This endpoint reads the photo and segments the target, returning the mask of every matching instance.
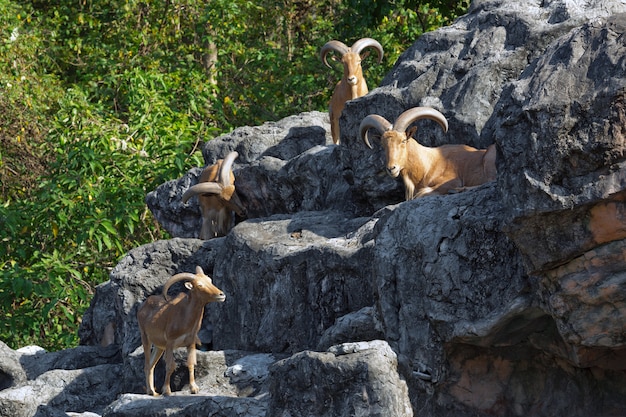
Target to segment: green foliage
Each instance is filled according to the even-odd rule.
[[[3,197],[14,197],[28,195],[30,190],[45,170],[46,161],[38,156],[38,146],[43,143],[47,129],[47,116],[54,112],[55,102],[59,96],[60,92],[56,78],[47,73],[39,57],[42,46],[42,36],[38,29],[37,21],[32,18],[32,10],[5,0],[0,0],[0,116],[0,183],[0,192]]]
[[[177,178],[192,167],[203,165],[200,149],[202,142],[237,126],[258,124],[304,111],[325,110],[333,87],[342,73],[325,68],[318,59],[319,47],[332,38],[349,44],[366,35],[378,39],[386,49],[383,64],[364,68],[371,89],[376,86],[398,57],[422,33],[448,23],[467,8],[466,1],[444,0],[425,2],[413,0],[386,2],[374,0],[327,1],[171,0],[159,3],[134,0],[32,0],[23,2],[0,0],[0,207],[0,318],[0,339],[14,348],[33,343],[52,350],[75,346],[81,316],[91,300],[95,286],[107,279],[108,271],[133,247],[167,236],[151,216],[144,203],[145,195],[167,180]]]
[[[144,203],[145,194],[171,178],[181,176],[187,169],[203,164],[195,138],[206,133],[203,123],[175,112],[169,104],[166,78],[136,70],[123,75],[121,84],[130,85],[128,97],[129,118],[124,122],[102,111],[91,103],[88,96],[76,89],[69,89],[59,103],[59,109],[47,137],[54,150],[49,167],[49,174],[42,178],[35,193],[37,199],[23,199],[7,202],[0,212],[0,217],[9,227],[10,232],[0,252],[0,259],[4,259],[0,277],[0,307],[9,320],[3,323],[2,335],[11,334],[11,344],[36,343],[51,348],[60,348],[76,343],[76,332],[80,315],[88,305],[94,286],[106,279],[107,272],[124,253],[133,247],[164,236],[153,222]],[[20,334],[12,334],[11,329],[20,328]]]

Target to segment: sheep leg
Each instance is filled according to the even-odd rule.
[[[196,394],[199,392],[199,388],[195,382],[194,370],[196,363],[196,347],[194,342],[192,345],[188,346],[187,350],[188,354],[187,363],[189,374],[189,380],[190,390],[191,394]]]
[[[153,384],[153,380],[152,376],[150,372],[150,356],[148,353],[151,347],[151,344],[148,340],[147,336],[143,330],[140,325],[140,332],[141,340],[144,352],[144,369],[145,385],[146,393],[149,395],[155,395]]]
[[[462,192],[468,189],[472,188],[472,187],[464,185],[464,181],[458,178],[454,178],[444,183],[442,183],[432,188],[432,193],[442,195]]]
[[[202,225],[200,233],[200,239],[207,240],[211,239],[218,236],[216,226],[216,217],[218,216],[218,212],[214,209],[209,209],[203,208],[202,213]]]
[[[228,209],[225,207],[217,211],[216,216],[217,220],[215,224],[215,234],[217,237],[224,236],[227,234],[231,227],[231,218],[230,213]]]
[[[476,185],[478,186],[466,186],[453,188],[449,190],[448,189],[448,194],[453,194],[462,192],[470,190],[476,188],[480,187],[480,185]]]
[[[340,139],[339,134],[340,136],[339,117],[339,116],[335,116],[331,106],[329,110],[329,116],[331,123],[331,135],[334,144],[338,144]],[[339,111],[339,115],[341,114],[341,111]]]
[[[212,228],[211,224],[213,219],[213,210],[209,207],[204,206],[209,203],[213,200],[204,199],[200,207],[201,209],[202,224],[200,232],[199,238],[204,240],[208,240],[213,238],[212,232]]]
[[[202,223],[201,230],[199,236],[200,239],[204,240],[208,240],[212,238],[211,233],[211,219],[207,216],[202,215]]]
[[[146,349],[144,345],[144,352],[145,360],[144,371],[146,378],[146,391],[148,395],[156,396],[157,394],[155,390],[154,383],[154,369],[157,363],[161,357],[164,350],[155,346],[151,349],[149,345]]]
[[[165,378],[162,390],[162,395],[167,396],[171,395],[170,380],[171,376],[173,373],[176,367],[173,351],[173,347],[170,346],[165,349],[166,373]]]
[[[405,189],[405,202],[413,199],[417,196],[414,196],[415,189],[415,185],[413,183],[408,177],[404,176],[402,178],[404,183]]]

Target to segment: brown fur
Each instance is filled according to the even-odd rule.
[[[361,63],[369,54],[369,52],[361,53],[362,49],[370,47],[374,48],[378,53],[378,63],[382,61],[383,50],[381,45],[376,41],[370,38],[362,38],[354,43],[350,48],[338,41],[330,41],[321,49],[321,59],[326,65],[330,67],[326,60],[326,56],[329,52],[333,51],[341,53],[341,61],[343,65],[343,74],[342,78],[336,85],[333,91],[329,104],[329,116],[331,123],[331,134],[334,144],[340,143],[340,134],[339,119],[347,101],[352,100],[367,94],[369,90],[363,75]]]
[[[369,91],[366,81],[363,76],[361,63],[362,59],[359,54],[352,52],[348,52],[342,56],[341,60],[343,64],[344,70],[342,78],[335,86],[329,105],[329,117],[331,121],[331,135],[335,144],[340,143],[340,134],[339,119],[347,101],[366,95]]]
[[[157,395],[154,386],[154,368],[161,357],[165,352],[166,374],[162,390],[163,395],[171,395],[170,379],[175,367],[173,352],[177,347],[186,347],[188,354],[187,364],[189,372],[189,382],[191,393],[195,394],[199,391],[194,378],[194,369],[196,362],[196,346],[199,342],[197,335],[201,324],[205,305],[211,302],[221,302],[225,301],[225,296],[221,290],[212,284],[211,278],[205,275],[201,268],[197,267],[196,274],[177,274],[167,282],[164,289],[165,293],[172,283],[183,280],[188,280],[185,284],[189,292],[181,292],[174,299],[168,300],[166,294],[160,295],[153,295],[147,298],[137,312],[137,316],[145,358],[144,370],[146,381],[146,391],[148,395]]]
[[[461,191],[470,187],[477,186],[496,179],[495,157],[496,153],[495,144],[485,149],[481,150],[465,145],[445,145],[433,148],[423,146],[406,134],[394,131],[388,131],[381,136],[381,143],[387,156],[387,173],[393,177],[401,177],[405,186],[405,199],[409,200],[431,194],[446,194],[453,191]]]
[[[234,189],[235,176],[230,167],[236,156],[236,151],[234,155],[228,154],[230,162],[227,167],[229,173],[222,173],[222,167],[224,160],[220,159],[213,165],[206,167],[201,174],[198,184],[187,190],[183,196],[183,203],[196,194],[198,197],[202,220],[202,224],[199,237],[206,240],[226,235],[230,230],[234,222],[234,213],[244,217],[245,209]]]
[[[479,150],[469,146],[456,144],[439,146],[434,148],[422,146],[413,137],[417,129],[416,127],[409,128],[411,123],[424,119],[429,119],[438,123],[445,133],[448,129],[448,123],[444,115],[435,109],[428,107],[414,107],[403,112],[392,124],[380,115],[372,114],[364,118],[360,125],[360,135],[366,145],[372,149],[368,136],[369,129],[375,129],[381,134],[380,141],[386,156],[386,171],[392,177],[401,177],[405,187],[405,201],[431,194],[444,194],[455,191],[461,191],[494,180],[496,176],[496,148],[494,144],[485,149]]]

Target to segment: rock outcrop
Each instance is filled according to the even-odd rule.
[[[565,1],[474,0],[469,12],[449,26],[422,36],[401,57],[376,90],[347,104],[341,119],[341,145],[332,145],[326,113],[310,112],[255,127],[242,127],[207,143],[202,153],[208,165],[235,149],[240,155],[235,164],[236,188],[249,214],[226,237],[203,241],[196,239],[201,218],[193,201],[182,205],[180,196],[199,176],[200,167],[151,191],[145,200],[157,219],[175,238],[135,248],[113,269],[109,281],[99,286],[79,332],[83,346],[58,353],[20,353],[1,345],[0,376],[0,416],[117,415],[191,416],[201,413],[231,416],[488,416],[626,416],[626,3],[617,0]],[[358,123],[370,113],[392,120],[407,108],[426,105],[439,109],[450,121],[447,135],[429,121],[419,122],[418,140],[427,146],[461,142],[480,148],[497,143],[497,181],[460,193],[404,202],[402,184],[384,174],[382,148],[367,149],[358,137]],[[154,399],[143,395],[143,357],[135,315],[139,304],[174,274],[201,265],[227,295],[226,303],[207,306],[200,336],[205,352],[199,352],[196,374],[200,395],[188,395],[184,349],[176,353],[179,368],[172,378],[173,397]],[[155,372],[157,381],[164,377],[162,363]],[[79,393],[81,383],[91,392]]]

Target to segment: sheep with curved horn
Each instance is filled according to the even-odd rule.
[[[145,357],[144,371],[146,380],[146,391],[148,395],[157,395],[154,386],[154,368],[161,357],[165,352],[166,373],[162,391],[162,395],[171,395],[170,378],[176,367],[173,352],[177,347],[186,347],[188,353],[187,364],[189,372],[189,380],[190,390],[192,394],[198,393],[199,389],[194,379],[194,369],[196,362],[196,345],[200,343],[197,335],[201,325],[205,305],[211,302],[222,302],[226,299],[224,293],[212,283],[211,278],[204,273],[201,267],[197,265],[195,274],[189,273],[180,273],[173,276],[165,283],[161,295],[153,295],[147,298],[136,313]],[[188,292],[182,292],[172,299],[168,298],[167,293],[171,286],[179,281],[184,281]]]
[[[327,60],[327,55],[331,52],[336,52],[340,54],[344,69],[343,77],[336,85],[329,104],[329,115],[331,123],[331,133],[334,144],[338,144],[340,140],[339,118],[347,101],[366,95],[368,92],[367,84],[362,72],[361,61],[367,56],[367,52],[361,56],[361,52],[367,48],[373,48],[378,53],[378,63],[382,63],[383,49],[379,42],[371,38],[363,38],[358,40],[350,47],[337,40],[332,40],[328,42],[321,48],[320,55],[321,59],[326,66],[331,68]]]
[[[237,151],[231,151],[224,160],[219,160],[213,165],[207,167],[203,170],[198,183],[186,190],[182,197],[183,204],[187,202],[190,198],[197,195],[199,200],[199,205],[201,210],[202,224],[199,237],[206,240],[216,237],[225,236],[234,225],[234,212],[243,217],[246,211],[237,194],[234,186],[235,178],[231,168],[234,161],[238,156]]]
[[[431,194],[445,194],[452,191],[459,191],[491,181],[496,179],[496,149],[494,143],[486,149],[481,150],[465,145],[453,144],[436,147],[427,147],[420,144],[413,138],[417,128],[407,129],[411,124],[422,119],[429,119],[438,123],[446,133],[449,125],[443,114],[433,108],[425,107],[416,107],[403,112],[392,124],[380,115],[372,114],[365,117],[360,124],[360,134],[363,141],[368,147],[372,148],[369,138],[369,129],[375,129],[380,135],[380,141],[386,156],[386,171],[392,177],[401,177],[405,187],[405,201]]]

